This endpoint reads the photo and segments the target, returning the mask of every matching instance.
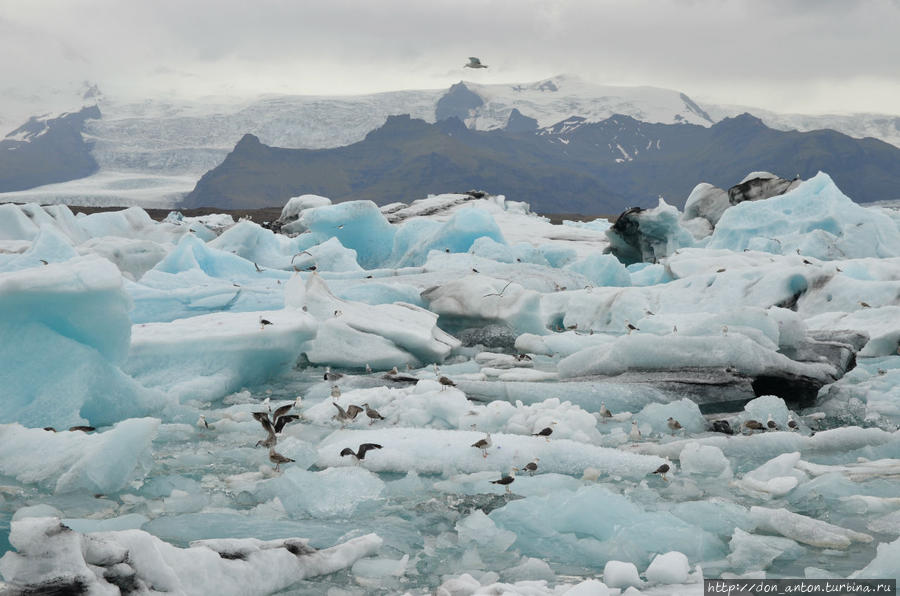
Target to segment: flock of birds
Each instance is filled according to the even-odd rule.
[[[293,402],[272,409],[269,396],[262,403],[266,410],[252,412],[253,418],[259,422],[266,434],[265,438],[257,441],[256,446],[267,448],[269,459],[274,465],[274,471],[279,471],[281,465],[296,461],[274,450],[280,434],[288,424],[304,419],[301,411],[302,397],[298,396]],[[326,367],[322,380],[331,382],[332,404],[337,411],[332,419],[340,423],[342,429],[364,412],[371,425],[386,419],[368,403],[350,404],[344,409],[338,402],[342,394],[337,382],[345,376]],[[538,469],[540,458],[536,457],[521,467],[512,467],[509,472],[491,483],[505,487],[508,494],[518,472],[526,471],[532,476]],[[740,426],[740,432],[773,431],[781,430],[770,413],[765,423],[752,419],[744,420]],[[352,457],[356,463],[364,461],[368,452],[384,448],[377,443],[362,443],[355,449],[346,446],[340,453],[340,457]],[[420,378],[403,374],[395,367],[381,377],[395,383],[417,384]],[[481,451],[482,457],[487,458],[493,444],[490,432],[486,432],[484,436],[470,446]],[[711,422],[710,430],[731,435],[735,433],[728,420],[720,419]],[[642,440],[642,434],[637,421],[632,419],[628,437],[634,444]],[[442,390],[457,386],[454,381],[441,374],[435,363],[434,371]],[[554,421],[531,436],[542,437],[548,442],[558,422]],[[614,414],[602,402],[597,415],[603,424],[614,418]],[[667,425],[673,436],[684,429],[679,421],[670,416],[667,420]],[[652,473],[667,481],[666,475],[672,468],[667,461]],[[201,414],[196,425],[203,430],[212,429],[205,416]],[[799,431],[799,425],[790,413],[786,424],[791,431]],[[93,432],[93,426],[73,426],[68,431]],[[371,368],[367,364],[366,373],[372,373]],[[54,428],[48,426],[45,430],[56,432]],[[521,358],[531,358],[524,354]]]

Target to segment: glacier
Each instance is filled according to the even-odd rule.
[[[897,553],[900,530],[900,328],[896,322],[900,287],[900,217],[885,207],[856,205],[823,173],[774,196],[724,204],[702,184],[683,214],[669,204],[631,215],[644,244],[621,257],[621,229],[603,222],[554,224],[504,196],[435,195],[404,205],[338,203],[311,194],[289,201],[275,230],[225,216],[151,218],[140,207],[84,217],[63,206],[0,204],[0,590],[257,594],[702,594],[704,577],[900,577]]]

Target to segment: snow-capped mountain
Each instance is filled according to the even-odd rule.
[[[198,100],[151,98],[141,102],[129,102],[103,96],[95,85],[84,83],[72,103],[97,102],[103,117],[84,122],[83,136],[99,169],[90,177],[0,195],[0,201],[64,202],[71,204],[135,204],[166,207],[191,190],[198,177],[220,164],[244,134],[254,134],[265,146],[314,149],[334,148],[358,142],[392,115],[405,114],[432,123],[454,115],[474,130],[491,130],[514,126],[521,130],[551,127],[567,122],[574,126],[603,121],[617,113],[644,122],[666,124],[694,124],[706,127],[739,112],[731,107],[701,105],[679,91],[650,87],[625,87],[593,84],[567,74],[528,84],[487,84],[460,82],[448,89],[400,91],[356,96],[304,96],[266,95],[255,99],[209,98]],[[778,114],[746,108],[773,128],[807,130],[830,127],[855,137],[870,135],[900,145],[899,118],[887,116],[808,117]],[[8,103],[0,100],[0,123],[9,131],[17,127],[3,117]],[[58,176],[43,183],[59,182]]]

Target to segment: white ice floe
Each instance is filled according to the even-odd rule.
[[[374,554],[383,543],[376,534],[365,535],[324,550],[311,549],[303,539],[259,540],[252,538],[196,541],[188,548],[178,548],[140,530],[80,534],[63,525],[57,518],[30,518],[13,523],[10,540],[18,552],[8,552],[0,560],[0,571],[10,584],[29,590],[86,590],[98,594],[119,594],[119,586],[127,585],[141,591],[158,590],[193,595],[214,593],[225,595],[265,594],[284,590],[302,580],[348,568],[361,558]]]

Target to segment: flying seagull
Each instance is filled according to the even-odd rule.
[[[481,63],[480,59],[477,57],[469,57],[469,62],[462,67],[474,68],[472,69],[488,68],[488,66]]]
[[[503,297],[504,293],[509,286],[511,285],[512,281],[509,281],[499,292],[495,292],[486,294],[482,297],[496,296],[501,297]]]
[[[349,455],[354,457],[358,461],[363,461],[368,450],[381,449],[382,445],[371,443],[364,443],[359,445],[357,453],[348,447],[343,449],[340,453],[341,457]]]

